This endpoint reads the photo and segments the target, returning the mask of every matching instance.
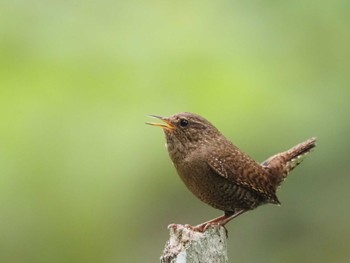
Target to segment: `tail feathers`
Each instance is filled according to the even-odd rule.
[[[271,157],[262,163],[262,166],[269,170],[271,177],[275,184],[276,188],[282,183],[287,176],[290,171],[291,171],[303,161],[305,156],[316,146],[316,138],[313,137],[303,142],[284,152],[275,155]]]

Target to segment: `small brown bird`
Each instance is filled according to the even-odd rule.
[[[309,139],[284,152],[275,155],[260,164],[244,153],[223,136],[211,123],[202,117],[193,113],[183,112],[168,117],[150,116],[161,120],[165,123],[146,123],[151,125],[161,127],[165,134],[167,148],[171,159],[180,177],[191,192],[201,200],[215,208],[224,211],[224,215],[196,226],[191,226],[192,230],[203,232],[212,224],[224,225],[237,216],[245,212],[267,203],[280,204],[276,194],[277,189],[287,176],[290,171],[294,169],[315,146],[316,138]]]

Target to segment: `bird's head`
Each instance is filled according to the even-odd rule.
[[[170,155],[172,158],[176,155],[183,158],[187,154],[193,150],[198,148],[204,145],[210,145],[217,137],[221,135],[219,131],[208,121],[204,118],[194,113],[183,112],[172,115],[168,117],[163,117],[154,115],[150,115],[150,117],[160,119],[164,123],[155,123],[147,122],[149,125],[161,127],[164,131],[167,143],[167,147]]]

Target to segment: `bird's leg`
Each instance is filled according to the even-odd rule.
[[[202,232],[204,232],[209,226],[214,225],[218,225],[223,226],[236,217],[247,211],[247,210],[242,209],[232,214],[227,212],[223,215],[208,221],[203,223],[196,226],[186,225],[186,227],[188,227],[195,231]]]

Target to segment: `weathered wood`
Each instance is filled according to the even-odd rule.
[[[170,237],[166,244],[162,255],[160,259],[160,263],[228,263],[227,250],[227,239],[225,227],[215,226],[210,226],[204,233],[196,232],[185,226],[181,225],[172,225],[169,227],[170,233]]]

